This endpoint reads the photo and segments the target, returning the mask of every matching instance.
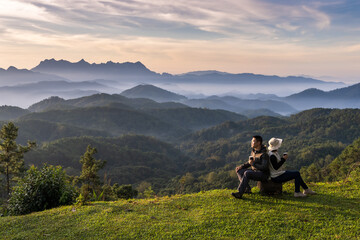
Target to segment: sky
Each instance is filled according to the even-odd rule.
[[[159,73],[166,72],[174,74],[203,70],[215,70],[233,73],[250,73],[285,76],[294,75],[304,75],[331,81],[341,81],[349,84],[360,82],[360,0],[276,0],[272,1],[258,0],[129,0],[0,0],[0,68],[6,69],[10,66],[31,69],[45,59],[62,59],[74,62],[84,59],[91,63],[112,62],[133,62],[140,61],[151,70]]]

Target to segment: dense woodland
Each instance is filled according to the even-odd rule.
[[[179,104],[169,103],[159,103],[146,99],[128,99],[124,97],[104,94],[98,94],[93,96],[70,100],[55,98],[47,99],[23,111],[9,107],[2,107],[2,125],[11,120],[19,129],[17,142],[23,144],[29,140],[37,142],[37,147],[25,154],[25,166],[61,165],[69,176],[79,176],[81,172],[80,158],[89,145],[97,149],[96,158],[106,160],[106,165],[100,171],[101,181],[110,185],[121,185],[130,184],[141,191],[145,188],[152,189],[157,195],[166,195],[178,193],[186,193],[219,188],[235,188],[238,182],[234,170],[235,166],[247,160],[250,150],[250,141],[253,135],[262,135],[266,144],[272,136],[284,139],[283,145],[280,151],[286,151],[290,154],[286,165],[288,169],[300,170],[307,181],[330,181],[344,179],[352,170],[359,166],[360,156],[360,109],[313,109],[301,112],[288,117],[263,116],[250,119],[228,111],[185,107]]]

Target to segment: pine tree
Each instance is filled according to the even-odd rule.
[[[98,174],[98,171],[104,167],[107,161],[97,160],[92,156],[97,153],[97,149],[92,147],[88,145],[87,149],[83,156],[81,156],[80,162],[82,165],[82,170],[81,174],[79,178],[82,182],[81,193],[86,202],[87,198],[88,200],[89,194],[92,192],[96,192],[99,188],[100,190],[100,178]]]
[[[0,173],[4,175],[6,184],[6,189],[8,196],[10,193],[10,188],[13,177],[15,177],[25,170],[24,165],[24,153],[28,152],[32,148],[36,146],[35,142],[31,142],[29,141],[27,146],[23,146],[19,145],[15,141],[18,135],[18,128],[11,121],[7,124],[3,125],[3,126],[0,132]]]

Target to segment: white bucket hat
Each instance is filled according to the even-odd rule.
[[[268,143],[269,143],[269,145],[268,150],[272,151],[274,150],[278,150],[281,146],[283,140],[278,138],[271,138]]]

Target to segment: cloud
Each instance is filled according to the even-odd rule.
[[[352,2],[351,9],[347,9],[348,1],[342,0],[318,0],[314,1],[300,0],[296,1],[278,0],[271,1],[263,0],[179,0],[175,1],[161,0],[80,0],[76,1],[64,0],[8,0],[0,2],[0,50],[9,54],[11,61],[16,61],[15,57],[23,59],[23,64],[33,60],[35,54],[37,60],[54,57],[67,59],[75,61],[84,58],[95,61],[136,61],[141,60],[151,63],[150,67],[159,72],[164,71],[180,73],[185,69],[193,70],[210,68],[233,72],[249,71],[266,73],[280,71],[294,72],[321,75],[327,75],[325,66],[320,67],[324,73],[302,72],[301,69],[315,69],[318,65],[310,66],[312,59],[321,65],[320,60],[331,63],[346,62],[351,54],[356,55],[358,47],[356,40],[360,35],[357,12],[356,4]],[[0,62],[4,64],[10,60]]]
[[[272,37],[282,37],[281,32],[277,32],[278,28],[291,32],[303,30],[315,26],[319,29],[323,29],[329,26],[330,22],[329,17],[324,13],[310,6],[278,4],[273,4],[266,1],[254,0],[231,1],[233,0],[215,1],[183,0],[173,1],[155,0],[151,1],[139,0],[118,1],[112,0],[86,1],[50,1],[40,0],[20,1],[10,0],[7,6],[10,12],[20,8],[32,13],[30,16],[21,13],[16,16],[37,24],[41,21],[49,22],[63,27],[54,28],[59,34],[74,33],[75,30],[96,35],[107,34],[119,35],[150,36],[155,33],[160,37],[164,37],[168,34],[174,38],[181,38],[181,34],[194,39],[208,39],[238,36],[246,36],[255,37],[259,36]],[[50,27],[50,24],[41,24]],[[0,16],[6,17],[3,13]]]

